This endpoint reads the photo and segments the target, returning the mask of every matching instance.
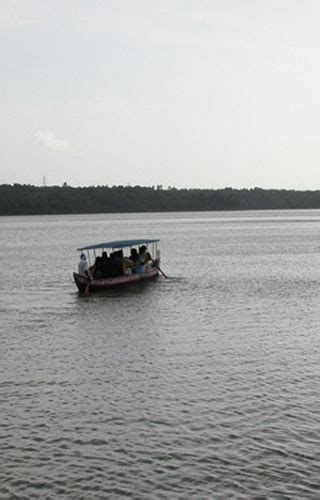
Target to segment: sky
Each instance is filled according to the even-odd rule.
[[[100,185],[160,185],[181,188],[247,188],[320,189],[320,2],[316,0],[113,0],[0,0],[0,183],[42,184],[61,185],[65,182],[73,186]]]

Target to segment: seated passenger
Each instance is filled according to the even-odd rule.
[[[123,268],[124,274],[131,274],[132,272],[133,264],[129,257],[124,257],[123,260]]]
[[[103,251],[102,253],[101,260],[101,277],[103,278],[107,278],[109,273],[109,261],[108,257],[107,252]]]
[[[144,245],[142,245],[139,249],[139,256],[140,264],[143,265],[152,260],[151,256],[149,252],[147,252],[147,247]]]
[[[132,263],[132,267],[137,267],[135,266],[140,265],[140,262],[139,255],[136,249],[134,248],[132,248],[130,253],[130,257],[129,258]]]
[[[114,264],[116,272],[116,276],[122,275],[124,274],[123,261],[123,251],[121,250],[119,250],[114,253],[115,255],[114,260]]]
[[[110,278],[115,276],[115,266],[114,262],[115,256],[113,252],[111,254],[110,252],[109,258],[106,264],[106,277]]]
[[[95,263],[93,269],[93,275],[95,279],[98,279],[103,277],[103,261],[102,257],[98,256],[99,257],[96,257]]]
[[[114,276],[113,262],[111,256],[113,254],[110,254],[110,257],[104,258],[102,258],[102,277],[105,278],[109,278]]]
[[[106,277],[115,277],[121,275],[123,275],[124,271],[123,270],[123,254],[122,250],[121,250],[111,253],[110,252],[110,257],[108,260],[108,276]]]

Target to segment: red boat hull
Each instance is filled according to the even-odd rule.
[[[151,267],[144,272],[138,273],[133,273],[129,275],[124,275],[112,278],[94,279],[90,281],[84,276],[77,273],[73,273],[74,281],[80,293],[88,292],[93,292],[115,288],[123,287],[132,285],[140,283],[144,281],[154,279],[159,276],[159,269],[156,267]],[[87,288],[89,284],[89,288]]]

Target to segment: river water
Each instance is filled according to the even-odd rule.
[[[0,217],[1,278],[0,329],[0,498],[42,498],[227,499],[299,499],[320,497],[320,211],[269,211],[261,212],[183,213],[16,217]],[[96,242],[140,237],[161,238],[162,267],[168,277],[138,288],[80,297],[72,281],[72,273],[78,262],[76,247]]]

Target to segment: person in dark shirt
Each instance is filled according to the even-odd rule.
[[[119,276],[124,274],[123,263],[123,251],[121,250],[117,250],[119,251],[114,252],[114,257],[113,264],[115,268],[115,276]]]
[[[102,257],[98,256],[99,257],[96,257],[95,263],[93,269],[93,275],[95,279],[98,279],[103,277],[103,261]]]

